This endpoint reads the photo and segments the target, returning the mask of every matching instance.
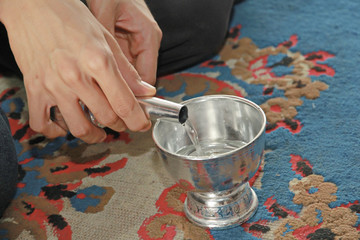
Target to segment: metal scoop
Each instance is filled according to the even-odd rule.
[[[188,117],[188,110],[186,106],[181,104],[166,100],[155,97],[146,97],[142,98],[137,98],[139,103],[149,118],[153,119],[164,118],[168,118],[177,119],[181,124],[185,123]],[[65,129],[68,129],[64,120],[57,106],[50,107],[50,119],[55,122]],[[95,125],[99,127],[104,128],[105,126],[98,122],[95,117],[87,107],[80,100],[80,104],[89,120]]]

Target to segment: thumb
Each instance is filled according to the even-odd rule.
[[[104,34],[111,49],[116,62],[117,62],[118,68],[121,74],[136,97],[137,96],[141,97],[150,96],[154,96],[156,93],[156,88],[148,83],[141,80],[141,78],[133,65],[130,63],[121,50],[121,49],[115,39],[109,34]]]
[[[156,93],[156,88],[148,83],[144,81],[140,80],[136,80],[132,81],[129,81],[127,82],[130,88],[133,92],[135,96],[140,97],[150,97],[155,95]]]

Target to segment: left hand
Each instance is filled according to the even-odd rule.
[[[158,52],[160,47],[160,43],[162,38],[162,33],[158,25],[154,19],[144,0],[87,0],[88,5],[90,10],[102,25],[114,36],[123,52],[130,63],[134,66],[142,80],[152,85],[154,85],[156,81],[156,76]],[[132,83],[128,81],[128,85],[132,88]],[[129,79],[125,75],[124,79]]]

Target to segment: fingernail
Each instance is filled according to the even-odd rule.
[[[151,91],[156,92],[156,88],[150,84],[144,81],[140,81],[140,85],[141,84],[145,87]]]
[[[152,125],[150,120],[149,123],[145,128],[144,128],[139,131],[141,132],[147,132],[151,127]]]

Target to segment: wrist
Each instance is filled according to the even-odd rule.
[[[38,1],[32,1],[14,0],[0,0],[0,21],[6,26],[10,23],[14,21],[13,19],[19,18],[19,14],[22,13],[26,13],[31,5],[35,5],[36,4],[34,3]]]

